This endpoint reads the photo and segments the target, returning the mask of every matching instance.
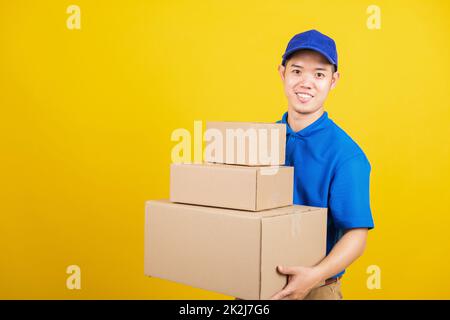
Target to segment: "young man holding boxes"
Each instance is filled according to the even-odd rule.
[[[374,227],[369,200],[369,181],[371,166],[363,151],[349,136],[330,119],[324,109],[324,103],[329,93],[337,84],[339,77],[336,46],[332,39],[314,29],[294,36],[289,43],[278,70],[284,85],[284,91],[288,101],[288,110],[279,122],[286,124],[286,165],[294,167],[294,204],[328,208],[327,245],[327,256],[318,264],[312,267],[292,266],[279,266],[277,271],[288,276],[288,283],[284,289],[272,296],[272,299],[342,299],[340,280],[347,267],[364,253],[368,231]],[[325,285],[317,285],[325,280]]]
[[[288,100],[288,111],[278,124],[219,122],[206,123],[212,138],[208,142],[205,154],[206,164],[171,164],[170,200],[148,201],[146,205],[144,272],[147,276],[157,277],[245,299],[341,299],[340,278],[348,266],[363,253],[368,229],[373,228],[369,199],[369,185],[370,165],[363,152],[353,140],[329,118],[323,107],[325,99],[338,80],[337,57],[334,41],[313,29],[294,37],[289,43],[279,70]],[[266,157],[269,149],[274,156]],[[279,132],[274,137],[267,132]]]

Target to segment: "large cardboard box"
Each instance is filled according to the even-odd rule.
[[[284,287],[288,279],[276,271],[276,265],[297,266],[312,266],[320,262],[326,255],[326,232],[327,208],[300,206],[290,206],[258,212],[252,212],[172,203],[166,200],[146,202],[145,243],[145,275],[156,277],[244,299],[267,299]]]
[[[207,122],[205,134],[207,138],[205,153],[205,161],[216,163],[246,165],[254,166],[267,165],[283,165],[285,161],[286,125],[279,123],[262,123],[240,122]]]
[[[293,167],[255,167],[215,164],[172,164],[170,176],[170,201],[184,203],[256,211],[291,205],[293,201]],[[269,172],[270,168],[274,170]]]

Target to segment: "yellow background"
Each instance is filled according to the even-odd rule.
[[[341,80],[325,104],[330,117],[352,136],[365,151],[372,165],[371,200],[376,227],[371,231],[366,253],[347,270],[343,283],[344,297],[350,299],[375,299],[450,298],[449,151],[450,1],[167,1],[0,1],[0,128],[1,132],[0,249],[0,298],[48,298],[65,299],[80,298],[167,299],[178,298],[209,299],[230,297],[143,276],[144,201],[168,197],[170,152],[175,143],[170,141],[171,132],[178,127],[193,130],[193,120],[274,121],[280,119],[287,106],[276,67],[288,41],[295,33],[315,28],[333,37],[338,45]],[[81,290],[67,290],[66,285],[66,267],[73,264],[81,266]],[[68,30],[66,9],[72,3],[81,7],[81,30]],[[366,8],[373,3],[381,8],[381,30],[368,30]],[[377,264],[381,269],[381,290],[368,290],[366,268]]]

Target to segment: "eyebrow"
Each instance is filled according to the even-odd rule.
[[[328,71],[326,68],[324,68],[318,67],[320,68],[315,68],[315,70]],[[294,64],[290,66],[293,67],[297,67],[301,69],[303,69],[303,67],[299,65]]]

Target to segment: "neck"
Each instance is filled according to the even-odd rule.
[[[324,112],[324,108],[322,106],[321,108],[314,112],[315,113],[310,113],[306,114],[295,111],[293,108],[288,108],[288,120],[287,122],[294,132],[297,132],[305,128],[314,122],[321,117]]]

